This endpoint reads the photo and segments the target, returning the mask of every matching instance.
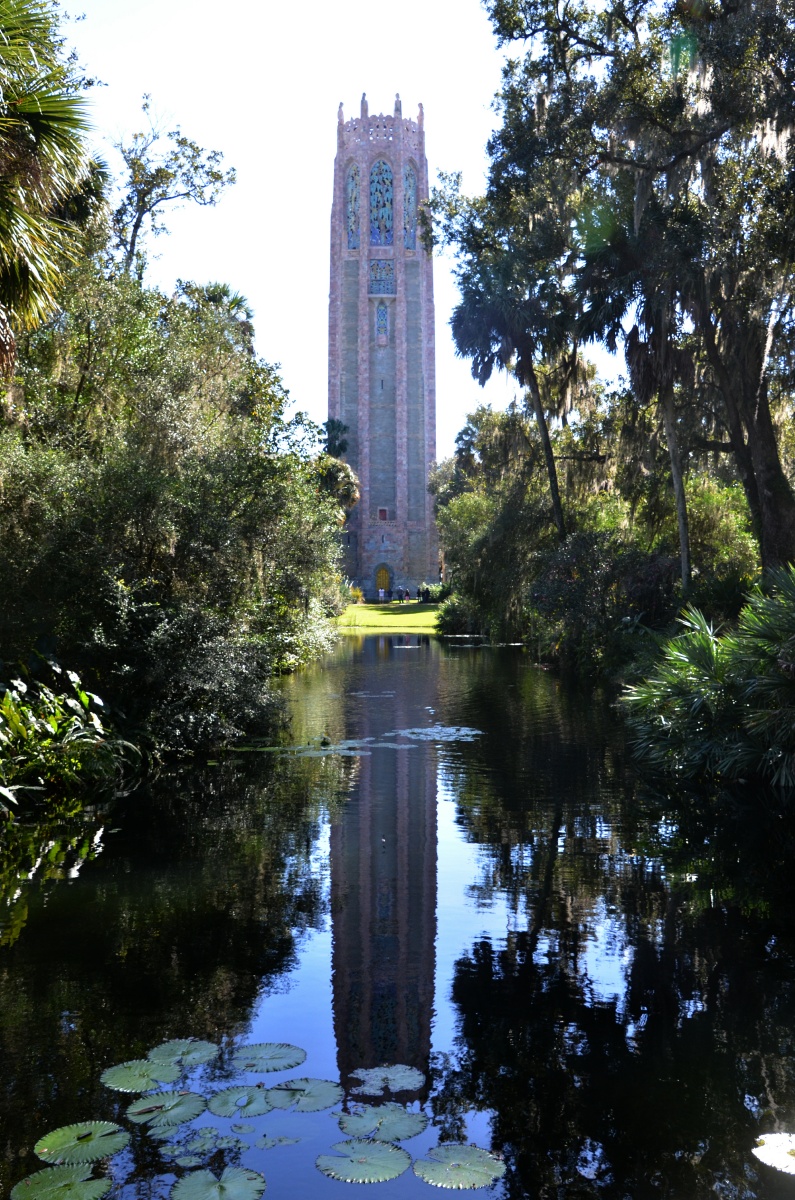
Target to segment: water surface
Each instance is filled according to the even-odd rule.
[[[606,697],[573,689],[514,649],[480,648],[415,636],[350,638],[318,665],[284,682],[293,724],[282,753],[251,748],[215,764],[183,767],[112,809],[29,830],[5,851],[0,934],[0,1192],[36,1168],[32,1144],[54,1126],[92,1118],[124,1120],[128,1097],[101,1086],[100,1072],[171,1037],[204,1037],[222,1044],[222,1058],[190,1080],[207,1094],[234,1081],[230,1056],[241,1042],[290,1042],[308,1051],[301,1069],[267,1078],[267,1086],[296,1074],[342,1081],[346,1097],[329,1113],[267,1113],[237,1145],[216,1151],[209,1166],[247,1165],[267,1176],[267,1197],[345,1197],[350,1186],[319,1175],[313,1160],[343,1138],[334,1114],[354,1103],[355,1069],[399,1061],[419,1069],[427,1082],[399,1100],[431,1117],[428,1129],[404,1145],[416,1159],[441,1141],[471,1141],[501,1156],[507,1172],[490,1194],[500,1197],[774,1197],[792,1193],[795,1184],[758,1166],[750,1149],[764,1130],[795,1130],[795,977],[787,823],[752,822],[767,850],[721,837],[644,791],[627,765],[622,732]],[[158,1146],[138,1128],[131,1149],[113,1159],[114,1197],[164,1197],[183,1169],[162,1159]],[[379,1196],[416,1199],[436,1195],[410,1171],[393,1182],[372,1185]],[[261,1136],[298,1140],[259,1150],[253,1143]],[[226,1123],[205,1113],[196,1125]]]

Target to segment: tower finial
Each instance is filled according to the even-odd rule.
[[[342,125],[344,122],[344,117],[343,104],[344,103],[340,102],[338,110],[338,124]]]
[[[399,118],[402,114],[402,104],[400,94],[396,92],[395,101],[394,116]]]
[[[418,125],[421,130],[424,126],[424,110],[423,105],[424,104],[420,103],[418,113]]]
[[[361,116],[364,120],[368,117],[369,113],[368,105],[366,95],[367,94],[363,92],[361,102]]]

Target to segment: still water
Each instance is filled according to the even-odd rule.
[[[341,1082],[346,1094],[334,1107],[315,1113],[276,1110],[255,1118],[201,1162],[204,1167],[247,1166],[267,1177],[267,1199],[347,1197],[350,1185],[320,1175],[314,1160],[342,1140],[338,1113],[357,1104],[355,1070],[400,1062],[422,1072],[424,1086],[397,1099],[431,1118],[426,1130],[402,1144],[415,1160],[442,1142],[472,1142],[500,1156],[507,1170],[488,1194],[502,1198],[784,1197],[795,1194],[795,1181],[760,1166],[750,1152],[760,1132],[795,1129],[795,953],[791,843],[784,823],[762,815],[727,837],[643,789],[628,766],[622,731],[606,698],[573,690],[517,650],[477,647],[414,636],[348,639],[321,663],[283,684],[292,720],[282,751],[249,748],[217,763],[182,768],[106,811],[16,832],[0,859],[0,1195],[37,1167],[33,1143],[56,1126],[91,1119],[117,1120],[134,1134],[129,1148],[111,1160],[112,1198],[164,1197],[186,1169],[163,1157],[161,1144],[124,1119],[132,1097],[102,1086],[101,1072],[170,1038],[204,1038],[222,1044],[222,1056],[183,1082],[206,1096],[238,1080],[230,1056],[241,1043],[288,1042],[307,1051],[300,1069],[265,1077],[265,1087],[297,1075]],[[371,1185],[378,1196],[419,1200],[439,1195],[410,1170],[393,1181]],[[230,1125],[206,1112],[193,1128]]]

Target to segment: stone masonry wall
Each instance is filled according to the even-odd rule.
[[[331,271],[329,313],[329,415],[348,425],[346,457],[360,478],[361,500],[350,517],[342,537],[348,574],[370,599],[376,596],[378,571],[385,571],[392,589],[438,579],[438,546],[431,498],[427,492],[427,470],[435,458],[435,385],[432,259],[422,247],[419,228],[413,248],[404,244],[404,173],[409,162],[416,173],[418,206],[428,197],[428,170],[425,156],[422,107],[417,121],[404,119],[398,97],[393,115],[370,116],[364,96],[360,116],[346,122],[340,105],[331,226]],[[378,162],[386,162],[392,170],[392,241],[370,244],[370,171]],[[383,206],[375,213],[377,237],[387,237]],[[350,182],[353,164],[358,170],[358,191]],[[358,211],[358,236],[350,233]],[[358,194],[358,206],[349,196]]]

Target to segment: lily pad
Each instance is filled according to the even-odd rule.
[[[43,1169],[27,1177],[15,1185],[10,1194],[10,1200],[98,1200],[110,1190],[113,1182],[108,1178],[91,1179],[92,1166],[83,1164],[69,1166],[60,1166]]]
[[[216,1142],[217,1148],[224,1149],[231,1149],[243,1151],[249,1149],[249,1144],[237,1136],[227,1135],[218,1138]]]
[[[251,1070],[265,1073],[274,1071],[294,1069],[302,1064],[307,1056],[303,1049],[289,1044],[279,1043],[260,1043],[241,1047],[232,1055],[232,1062],[237,1070]]]
[[[273,1137],[263,1136],[254,1143],[257,1148],[262,1149],[269,1149],[277,1146],[297,1144],[302,1140],[299,1138],[294,1138],[283,1136]]]
[[[186,1150],[193,1152],[199,1151],[203,1152],[213,1146],[220,1132],[214,1127],[206,1126],[194,1131],[196,1135],[190,1139],[186,1144]]]
[[[266,1181],[261,1174],[246,1168],[231,1167],[225,1169],[219,1179],[208,1170],[195,1171],[184,1176],[174,1184],[170,1194],[173,1200],[258,1200],[266,1188]]]
[[[176,1039],[165,1042],[148,1051],[147,1057],[151,1060],[170,1062],[181,1065],[185,1069],[204,1064],[211,1061],[218,1056],[220,1049],[216,1044],[191,1038],[182,1040]]]
[[[343,1096],[343,1089],[337,1084],[330,1081],[312,1078],[299,1078],[275,1085],[269,1090],[268,1095],[272,1105],[277,1108],[287,1108],[295,1104],[296,1111],[314,1112],[329,1108],[338,1102]]]
[[[235,1086],[220,1091],[211,1097],[208,1104],[209,1110],[217,1116],[228,1117],[255,1116],[262,1115],[271,1111],[273,1107],[269,1092],[262,1087],[252,1086]]]
[[[126,1110],[127,1117],[136,1124],[148,1123],[152,1128],[160,1128],[178,1125],[192,1120],[199,1116],[206,1108],[206,1103],[203,1097],[197,1093],[172,1091],[147,1095],[133,1102]]]
[[[795,1174],[795,1135],[788,1133],[771,1133],[763,1136],[758,1141],[752,1152],[760,1161],[771,1167],[789,1174]]]
[[[60,1165],[93,1162],[117,1153],[128,1144],[131,1135],[115,1124],[107,1122],[85,1122],[58,1128],[40,1139],[34,1147],[34,1152],[44,1161]]]
[[[176,1158],[176,1164],[184,1168],[191,1168],[201,1165],[202,1159],[195,1155],[184,1155]]]
[[[255,1132],[255,1126],[248,1123],[236,1123],[231,1126],[232,1132],[239,1134],[246,1134]]]
[[[124,1092],[143,1092],[155,1089],[162,1083],[173,1083],[179,1078],[181,1071],[175,1063],[158,1059],[139,1059],[122,1063],[105,1070],[100,1077],[101,1081],[110,1088]]]
[[[392,1092],[417,1091],[425,1084],[425,1077],[418,1069],[402,1064],[394,1064],[371,1069],[358,1069],[351,1074],[360,1081],[360,1086],[353,1089],[353,1093],[373,1096],[382,1096],[385,1090]]]
[[[353,1137],[371,1136],[386,1142],[397,1142],[413,1137],[424,1131],[428,1123],[428,1118],[421,1112],[408,1112],[401,1104],[389,1103],[379,1107],[364,1105],[349,1113],[342,1113],[339,1118],[340,1129]]]
[[[403,1174],[411,1163],[411,1156],[405,1151],[389,1143],[363,1139],[353,1139],[333,1145],[332,1149],[338,1152],[339,1157],[327,1154],[320,1155],[316,1161],[316,1166],[324,1175],[340,1181],[352,1183],[373,1183],[390,1181]]]
[[[437,1187],[460,1190],[487,1187],[504,1175],[506,1169],[503,1163],[492,1154],[475,1146],[459,1144],[445,1144],[429,1150],[428,1157],[433,1161],[419,1160],[414,1163],[414,1173],[425,1182]]]

